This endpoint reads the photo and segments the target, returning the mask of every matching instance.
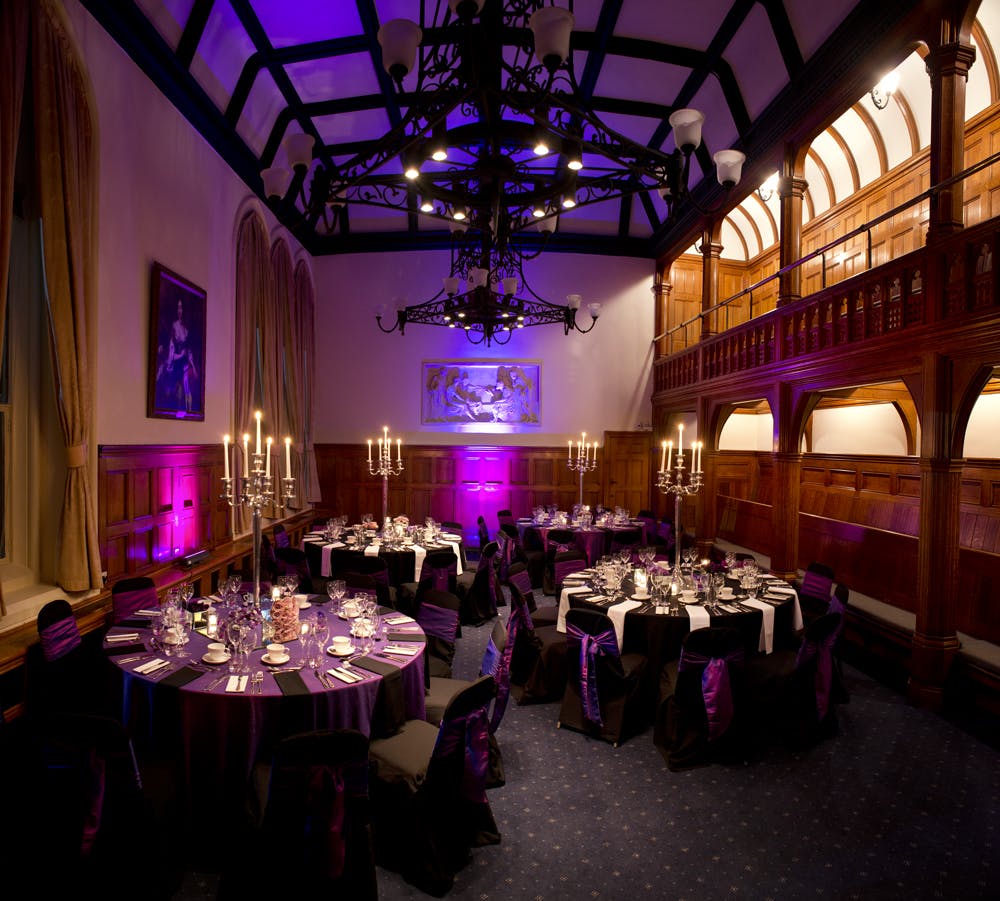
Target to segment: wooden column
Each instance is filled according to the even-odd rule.
[[[660,271],[654,284],[655,308],[654,336],[663,336],[672,326],[670,319],[670,297],[672,290],[672,284],[665,279],[669,273],[669,268]],[[660,357],[669,355],[672,351],[668,337],[660,337],[655,346],[655,356]]]
[[[956,614],[959,586],[959,553],[961,478],[964,460],[951,457],[951,439],[954,422],[951,360],[934,353],[925,360],[922,405],[921,497],[918,556],[916,623],[913,639],[908,695],[913,702],[934,709],[942,709],[944,682],[959,645],[956,631]]]
[[[782,383],[772,396],[771,403],[775,437],[772,513],[773,538],[771,560],[771,571],[785,579],[796,578],[798,571],[798,552],[801,473],[801,453],[798,441],[798,433],[793,419],[794,399],[792,391]]]
[[[702,255],[703,268],[702,273],[702,311],[711,310],[719,301],[719,262],[723,248],[719,240],[721,233],[721,222],[713,222],[706,225],[699,248]],[[703,340],[719,331],[716,327],[717,313],[702,317],[701,339]]]
[[[699,559],[709,558],[717,533],[717,514],[715,464],[717,456],[711,418],[711,407],[706,398],[699,398],[697,411],[698,417],[698,440],[703,442],[702,458],[703,484],[697,496],[696,531]]]
[[[953,176],[964,168],[965,97],[968,71],[975,59],[975,48],[969,44],[958,41],[939,45],[931,50],[925,60],[931,83],[931,128],[929,154],[930,181],[932,186]],[[963,228],[963,207],[964,189],[962,181],[956,183],[931,196],[927,237],[928,243],[955,233]]]
[[[790,149],[785,155],[778,183],[780,206],[779,265],[781,269],[802,257],[803,198],[809,183],[804,178],[804,154],[800,159]],[[801,267],[797,267],[780,275],[779,282],[778,306],[794,302],[801,298]]]

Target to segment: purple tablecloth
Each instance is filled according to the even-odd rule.
[[[382,676],[362,670],[364,681],[348,684],[331,677],[332,689],[322,685],[311,667],[303,667],[299,674],[308,693],[284,695],[271,672],[261,662],[263,647],[251,652],[249,673],[264,672],[260,693],[226,693],[227,677],[209,692],[204,689],[229,671],[227,665],[212,666],[182,687],[157,684],[193,661],[200,665],[210,639],[194,631],[182,656],[171,658],[161,653],[156,656],[173,661],[171,667],[147,676],[134,671],[147,660],[118,661],[136,656],[135,649],[123,655],[123,645],[105,642],[105,650],[123,673],[123,717],[138,746],[176,755],[183,767],[185,808],[193,823],[203,816],[219,815],[221,797],[241,808],[255,763],[268,760],[277,741],[296,732],[320,729],[353,728],[370,735]],[[409,658],[377,658],[400,669],[405,718],[424,719],[424,656],[417,654]],[[349,622],[329,615],[330,637],[349,634]],[[297,666],[301,661],[300,642],[287,642],[291,658],[287,666]],[[340,665],[337,657],[324,653],[322,670]],[[413,631],[415,647],[423,641],[423,633],[415,624],[403,628]],[[150,630],[133,628],[146,647],[150,647]],[[377,655],[387,640],[377,640],[373,653]],[[315,614],[315,608],[301,612],[303,617]],[[127,631],[116,627],[109,634]]]

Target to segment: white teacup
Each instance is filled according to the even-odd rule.
[[[229,656],[224,643],[220,642],[212,642],[207,647],[205,658],[212,662],[223,662],[227,660]]]
[[[342,654],[347,653],[351,647],[351,638],[347,636],[334,636],[332,640],[332,647],[335,653]]]
[[[733,589],[729,587],[722,587],[719,593],[721,598],[732,598],[734,595]]]
[[[342,611],[345,617],[356,617],[361,610],[355,601],[345,601],[342,605]]]
[[[287,648],[284,644],[278,643],[269,643],[266,648],[267,653],[270,657],[275,658],[280,657],[287,654]]]
[[[684,589],[681,593],[682,598],[685,603],[692,603],[695,599],[695,591],[692,589]]]

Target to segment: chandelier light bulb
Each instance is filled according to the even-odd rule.
[[[573,209],[577,204],[576,197],[572,194],[568,194],[563,197],[562,204],[563,209]]]
[[[424,197],[421,201],[420,208],[422,212],[430,214],[434,212],[434,206],[433,202],[430,198]]]

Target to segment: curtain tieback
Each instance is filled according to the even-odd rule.
[[[67,461],[67,467],[71,469],[84,467],[87,463],[87,449],[86,444],[79,444],[66,447]]]

